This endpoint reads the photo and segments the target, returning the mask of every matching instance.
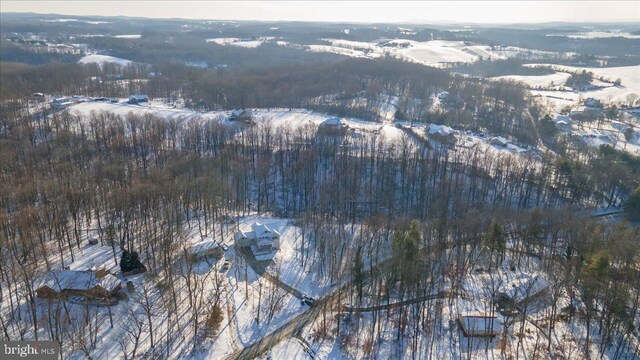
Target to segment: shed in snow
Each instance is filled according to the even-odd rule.
[[[563,130],[568,130],[571,128],[572,120],[570,116],[564,115],[557,115],[555,119],[555,123],[557,127]]]
[[[564,115],[557,115],[555,119],[556,124],[560,122],[564,122],[568,124],[571,124],[572,122],[572,120],[570,116]]]
[[[509,143],[509,141],[503,137],[499,136],[498,136],[490,139],[490,144],[498,146],[506,147]]]
[[[73,98],[65,97],[63,98],[58,98],[54,99],[51,103],[51,107],[55,109],[63,109],[67,107],[75,104],[76,102]]]
[[[136,94],[138,95],[130,95],[128,99],[129,104],[137,104],[150,101],[149,100],[149,97],[146,95]]]
[[[204,258],[210,256],[220,259],[224,253],[217,243],[213,240],[209,240],[196,243],[187,249],[187,253],[193,258],[197,259]]]
[[[319,133],[329,135],[341,135],[345,133],[349,126],[343,120],[338,117],[332,117],[325,120],[320,124],[318,129]]]
[[[498,335],[502,332],[502,325],[495,316],[481,315],[459,315],[458,318],[459,325],[465,337],[494,337]]]
[[[236,109],[231,112],[231,113],[228,119],[230,121],[240,121],[251,122],[253,118],[253,114],[251,110],[252,109]]]
[[[65,297],[69,295],[77,295],[95,299],[103,299],[114,295],[121,289],[121,283],[119,279],[113,275],[107,272],[82,271],[66,270],[56,270],[49,273],[41,279],[36,290],[37,297],[46,298],[58,298]]]
[[[601,108],[602,106],[600,100],[590,97],[586,99],[583,102],[586,107],[591,108]]]

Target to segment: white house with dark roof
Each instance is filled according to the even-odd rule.
[[[238,231],[235,235],[236,246],[243,247],[251,247],[253,254],[257,257],[263,255],[269,255],[279,250],[280,246],[280,238],[281,234],[276,230],[266,225],[257,222],[251,225],[251,231]]]

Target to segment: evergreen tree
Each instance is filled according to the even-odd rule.
[[[120,262],[120,267],[122,272],[126,272],[129,271],[130,267],[131,259],[131,255],[128,250],[123,250]]]

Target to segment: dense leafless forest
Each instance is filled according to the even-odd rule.
[[[637,223],[640,219],[640,156],[617,146],[587,147],[559,128],[550,115],[560,110],[536,100],[522,82],[491,78],[510,68],[510,74],[547,75],[553,71],[522,67],[524,60],[461,64],[435,68],[387,56],[379,59],[351,59],[332,54],[317,55],[265,45],[252,49],[235,49],[212,55],[230,63],[245,51],[267,57],[274,52],[287,59],[255,66],[249,59],[235,67],[194,67],[162,59],[171,46],[131,65],[66,63],[34,53],[12,47],[0,67],[0,319],[3,340],[57,340],[67,358],[254,358],[271,349],[263,340],[278,342],[291,334],[316,353],[315,346],[332,338],[337,347],[320,358],[380,358],[419,358],[438,358],[455,348],[460,359],[493,355],[505,358],[599,358],[628,359],[640,357],[640,277]],[[189,253],[190,239],[213,238],[227,244],[247,219],[287,221],[281,237],[296,255],[263,264],[235,247],[233,262],[212,264],[195,261]],[[42,296],[42,278],[57,270],[86,270],[91,239],[106,252],[90,271],[114,271],[101,265],[113,262],[124,285],[132,269],[147,271],[133,276],[127,294],[99,297],[97,304]],[[161,116],[131,105],[131,112],[77,111],[45,106],[44,94],[59,97],[81,94],[95,102],[142,94],[199,115],[193,119]],[[490,340],[459,345],[452,340],[461,301],[483,299],[482,316],[501,316],[502,331]],[[313,114],[325,114],[395,128],[402,136],[386,139],[380,130],[328,135],[313,121],[300,126],[272,121],[276,113],[304,117],[301,107]],[[547,278],[543,305],[528,299],[505,311],[496,294],[504,284],[499,274],[526,270]],[[507,157],[478,146],[459,146],[421,137],[416,127],[428,124],[455,128],[458,143],[475,134],[515,143],[522,152]],[[627,103],[605,103],[597,114],[575,115],[574,120],[589,127],[621,118],[624,112],[638,104],[635,97]],[[250,321],[264,333],[247,340],[227,333],[239,330],[236,296],[251,304]],[[288,280],[294,270],[326,282],[312,287],[328,289],[312,300]],[[135,58],[141,47],[124,50],[118,40],[89,39],[90,46],[117,49],[111,54]],[[253,121],[228,121],[231,109],[257,109]],[[386,120],[378,110],[388,98],[394,98],[394,119]],[[290,299],[311,306],[308,310],[286,313]],[[483,30],[475,37],[509,37],[502,32]],[[142,34],[154,44],[167,34],[150,32]],[[292,35],[291,39],[307,44],[311,35]],[[548,42],[539,48],[557,52],[558,43]],[[599,55],[605,45],[598,42],[591,53]]]

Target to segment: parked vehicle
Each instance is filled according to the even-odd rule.
[[[225,272],[229,270],[232,262],[230,260],[226,260],[222,266],[221,269],[222,272]]]

